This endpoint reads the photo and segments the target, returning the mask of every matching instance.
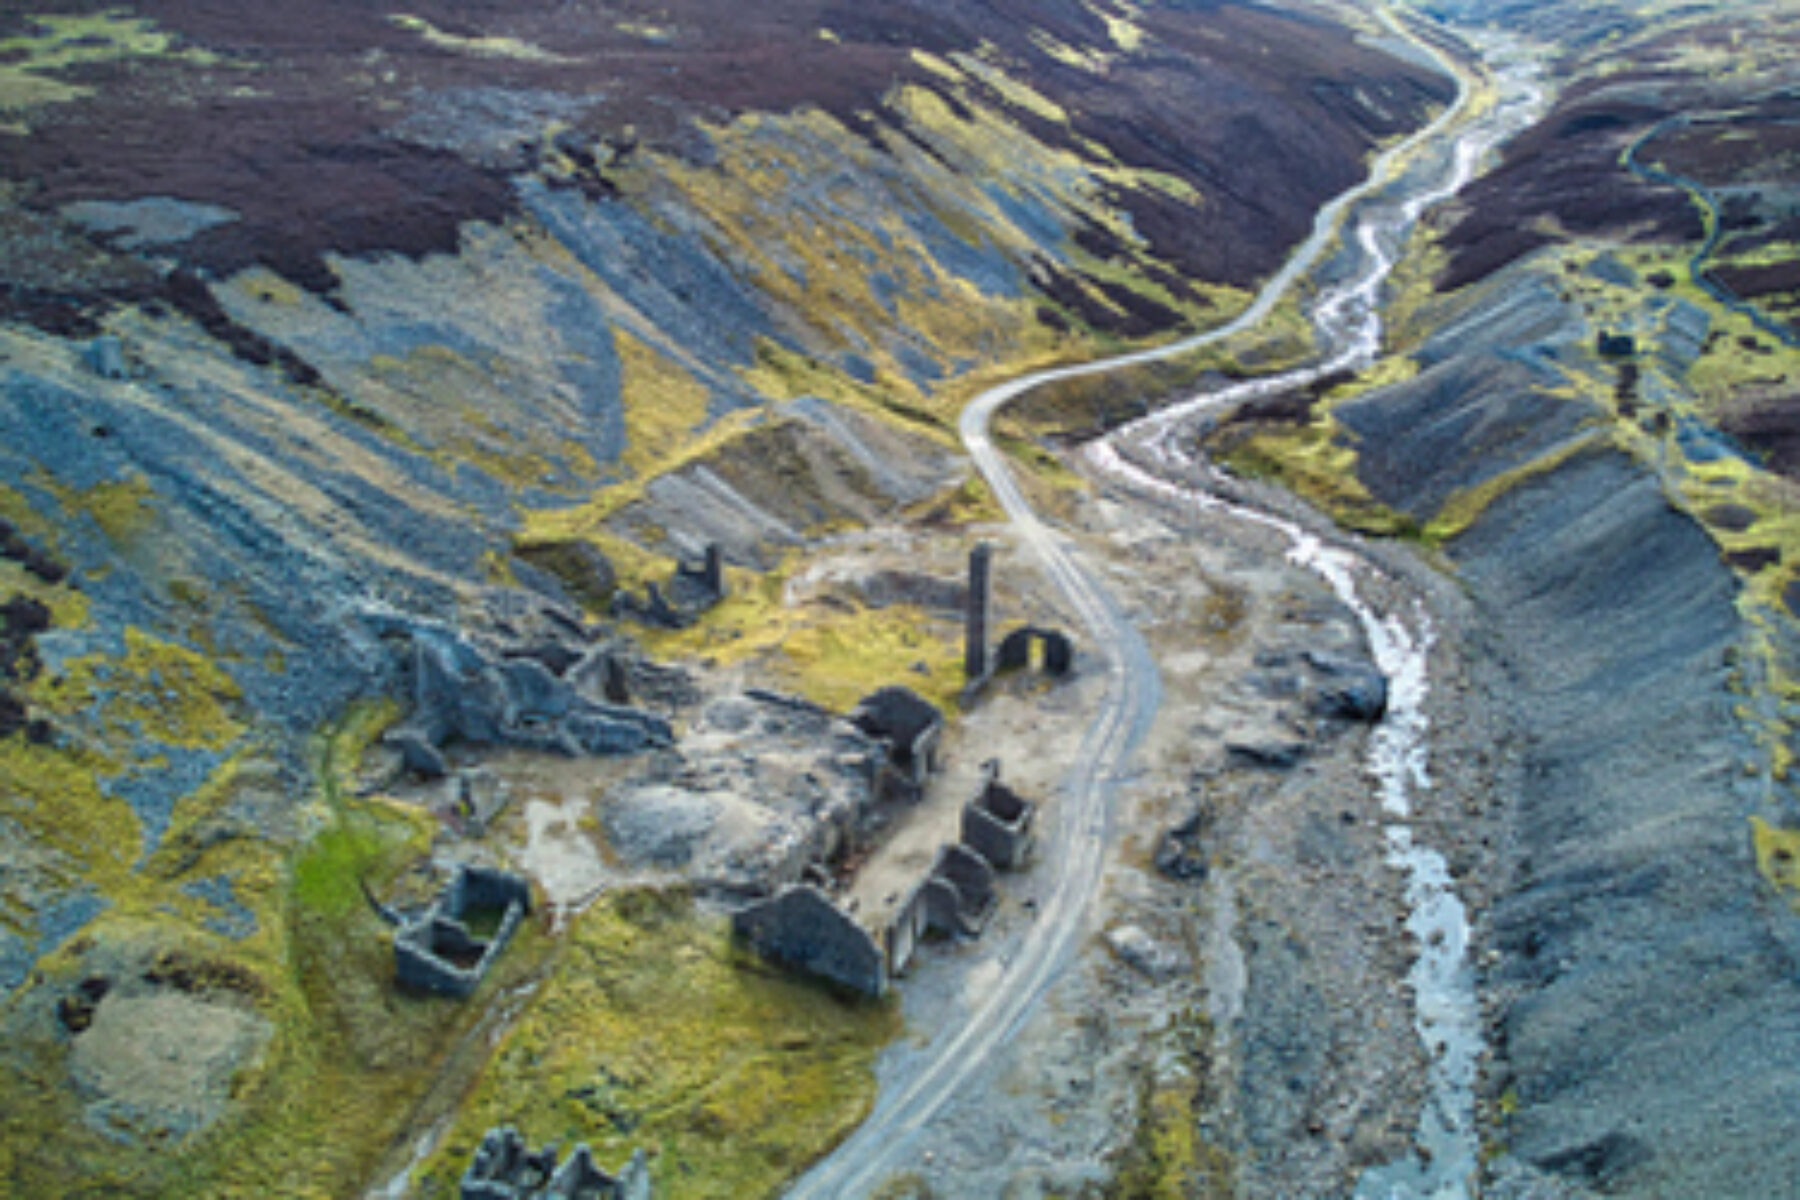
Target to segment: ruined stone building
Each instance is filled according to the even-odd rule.
[[[1023,798],[1001,781],[998,760],[991,760],[985,764],[983,789],[963,809],[961,824],[961,841],[980,854],[997,869],[1014,870],[1023,865],[1034,844],[1035,804]]]
[[[442,895],[420,915],[399,925],[393,938],[397,981],[410,990],[460,997],[472,995],[531,909],[530,886],[519,876],[491,868],[463,865]]]
[[[888,977],[885,955],[869,932],[818,888],[808,883],[786,886],[775,897],[744,907],[732,917],[734,933],[767,959],[874,997],[886,992]]]
[[[938,752],[944,726],[943,714],[933,705],[909,689],[899,686],[888,686],[878,690],[862,700],[850,716],[850,723],[867,736],[883,744],[887,751],[887,763],[894,787],[878,786],[878,793],[885,799],[897,798],[915,800],[922,794],[925,783],[938,766]]]
[[[975,700],[997,674],[1031,667],[1034,648],[1040,648],[1042,670],[1053,679],[1068,675],[1074,667],[1074,642],[1063,631],[1032,625],[1021,626],[1005,635],[991,656],[988,645],[991,622],[991,547],[982,542],[970,551],[965,622],[964,668],[967,680],[962,699],[965,705]]]
[[[734,917],[734,933],[765,958],[872,996],[882,996],[893,977],[906,971],[920,943],[931,937],[973,937],[980,934],[998,905],[997,870],[1020,868],[1030,857],[1036,806],[1000,782],[998,763],[989,763],[982,791],[964,807],[961,841],[941,847],[930,869],[905,897],[883,929],[873,930],[836,904],[824,890],[810,884],[789,885],[773,897],[744,907]]]

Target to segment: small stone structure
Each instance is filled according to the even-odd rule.
[[[883,952],[869,932],[817,887],[803,883],[785,887],[776,896],[747,906],[733,915],[733,932],[763,957],[872,996],[881,996],[887,988],[887,967]]]
[[[965,615],[965,645],[964,664],[967,681],[960,700],[966,706],[974,701],[997,673],[1030,668],[1034,645],[1042,645],[1042,662],[1045,673],[1055,679],[1068,675],[1073,668],[1074,646],[1068,635],[1058,630],[1028,625],[1014,630],[1003,638],[991,657],[987,646],[991,616],[991,570],[992,548],[984,542],[971,549]]]
[[[1033,829],[1037,806],[1020,796],[1000,781],[998,760],[990,760],[985,766],[985,781],[981,792],[964,807],[961,823],[961,841],[999,869],[1016,869],[1024,863],[1035,841]]]
[[[559,1163],[556,1148],[549,1146],[534,1154],[528,1150],[521,1134],[509,1125],[487,1131],[460,1183],[460,1200],[650,1200],[652,1194],[647,1163],[641,1149],[615,1177],[599,1167],[586,1143],[579,1143],[566,1161]]]
[[[702,614],[718,604],[726,594],[722,549],[717,543],[708,543],[700,563],[678,560],[674,573],[664,586],[647,582],[645,595],[642,599],[622,590],[614,596],[611,612],[615,617],[635,620],[642,624],[680,630],[694,624]]]
[[[966,602],[965,643],[965,674],[969,680],[980,680],[987,675],[987,634],[990,612],[992,547],[985,543],[979,543],[971,551],[969,557],[969,575]]]
[[[994,867],[982,855],[958,843],[941,847],[929,873],[902,905],[884,934],[884,945],[890,970],[898,976],[909,965],[917,944],[931,934],[953,937],[978,937],[998,904]]]
[[[517,930],[531,906],[529,886],[521,877],[492,868],[460,865],[447,890],[417,918],[401,923],[393,936],[398,983],[413,990],[458,997],[471,995]],[[485,937],[471,931],[470,919],[479,916],[495,921],[494,931]]]
[[[982,931],[998,904],[995,869],[978,853],[959,843],[942,845],[922,888],[932,895],[933,922],[942,932],[962,936],[976,936]]]
[[[129,371],[121,340],[114,335],[104,335],[88,343],[82,353],[83,364],[97,376],[110,380],[122,380],[128,377]]]
[[[1025,626],[1011,632],[1001,641],[996,656],[995,673],[1028,668],[1031,664],[1033,644],[1042,645],[1042,659],[1044,672],[1055,679],[1066,676],[1073,666],[1073,645],[1067,635],[1055,630],[1032,626]]]
[[[963,810],[960,844],[943,846],[927,876],[900,907],[883,936],[889,972],[900,976],[910,963],[918,943],[929,935],[976,936],[982,931],[997,904],[996,870],[1017,868],[1025,862],[1034,844],[1035,805],[1001,783],[998,759],[986,763],[983,789]]]
[[[926,781],[938,767],[938,749],[944,726],[943,714],[936,707],[909,689],[897,685],[882,688],[863,699],[849,716],[850,723],[867,736],[885,745],[887,749],[887,762],[902,798],[916,800],[921,794]],[[881,790],[885,795],[890,789],[882,786]]]

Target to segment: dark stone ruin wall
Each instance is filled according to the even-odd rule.
[[[1026,626],[1009,633],[1001,642],[996,657],[995,672],[1026,669],[1031,666],[1033,644],[1041,644],[1043,667],[1046,674],[1054,678],[1059,678],[1068,674],[1073,664],[1073,644],[1067,635],[1055,630]]]
[[[807,884],[792,885],[770,899],[749,906],[733,915],[733,931],[761,956],[874,997],[882,995],[887,987],[886,955],[873,937],[819,889]]]
[[[973,547],[969,557],[969,580],[966,600],[965,641],[965,674],[969,680],[984,678],[988,671],[987,646],[991,596],[991,566],[992,548],[984,543]]]
[[[531,907],[530,886],[520,877],[490,868],[467,866],[460,868],[444,894],[423,916],[400,927],[393,936],[397,982],[409,990],[459,997],[471,995],[508,944]],[[483,910],[503,913],[493,937],[485,939],[472,936],[465,922],[472,913]]]
[[[890,686],[879,689],[859,702],[849,719],[864,734],[887,745],[890,763],[899,776],[921,787],[938,765],[938,750],[943,728],[943,715],[935,706],[907,688]]]

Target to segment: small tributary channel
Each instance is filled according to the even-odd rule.
[[[1662,166],[1644,162],[1643,151],[1650,143],[1672,131],[1691,127],[1697,121],[1693,114],[1682,113],[1659,122],[1626,147],[1622,160],[1626,167],[1645,182],[1684,190],[1702,213],[1706,237],[1688,261],[1689,277],[1720,305],[1748,318],[1763,332],[1789,346],[1800,345],[1800,336],[1788,323],[1773,318],[1756,305],[1744,300],[1720,282],[1709,270],[1709,263],[1724,238],[1726,231],[1723,206],[1717,194],[1700,181],[1673,173]]]

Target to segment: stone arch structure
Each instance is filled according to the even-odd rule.
[[[997,651],[995,667],[997,671],[1003,671],[1028,668],[1032,663],[1034,645],[1042,645],[1041,660],[1044,672],[1053,677],[1066,676],[1072,668],[1074,651],[1071,639],[1060,631],[1033,626],[1024,626],[1009,633],[1001,642]]]

